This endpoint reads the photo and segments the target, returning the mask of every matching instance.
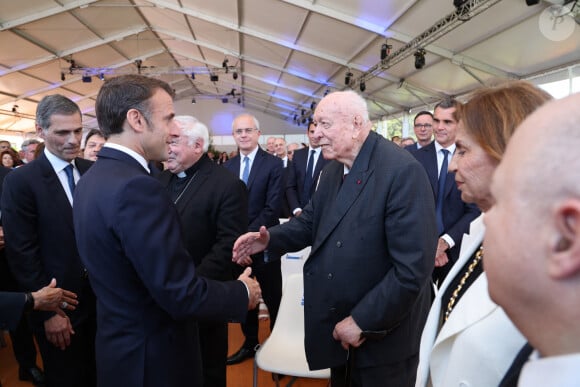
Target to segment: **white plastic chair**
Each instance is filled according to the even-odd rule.
[[[330,379],[330,369],[319,370],[313,371],[309,370],[306,358],[304,344],[304,324],[303,279],[302,272],[287,277],[284,287],[277,319],[269,338],[263,343],[257,351],[254,360],[253,386],[257,387],[257,378],[258,368],[268,372],[272,372],[275,376],[276,387],[280,387],[277,374],[289,375],[293,377],[287,386],[291,386],[297,377],[325,379]]]

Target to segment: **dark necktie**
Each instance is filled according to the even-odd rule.
[[[68,164],[64,169],[65,172],[67,176],[68,184],[72,195],[73,192],[74,194],[75,184],[75,183],[73,171],[74,168],[72,164]]]
[[[310,199],[313,180],[314,160],[315,150],[311,150],[307,166],[306,174],[305,174],[301,206],[303,207],[307,204]]]
[[[247,156],[245,156],[243,161],[245,165],[243,170],[242,177],[243,182],[247,185],[249,176],[249,157]]]
[[[443,203],[445,191],[445,187],[448,168],[448,155],[449,151],[445,149],[440,150],[443,154],[443,161],[439,175],[438,186],[437,198],[436,205],[436,216],[438,231],[440,235],[444,229],[442,211]]]
[[[499,387],[516,387],[518,383],[519,376],[523,367],[528,360],[534,349],[529,343],[526,343],[521,349],[519,353],[517,354],[510,367],[507,371],[503,378],[500,382]]]

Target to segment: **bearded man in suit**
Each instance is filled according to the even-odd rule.
[[[235,239],[247,229],[247,192],[244,184],[227,170],[211,161],[206,153],[210,143],[209,132],[206,126],[195,118],[190,116],[178,116],[174,118],[177,125],[169,130],[167,168],[158,178],[166,188],[177,208],[186,248],[194,261],[197,273],[205,277],[222,281],[232,280],[235,266],[231,261],[231,252]],[[226,362],[228,347],[228,328],[226,322],[214,321],[199,321],[199,331],[201,355],[203,366],[203,387],[226,387]]]
[[[354,385],[365,387],[384,386],[413,386],[415,378],[420,338],[430,305],[430,279],[436,247],[436,226],[434,206],[426,173],[420,164],[406,151],[372,131],[366,101],[353,91],[330,93],[318,105],[314,114],[315,134],[325,158],[331,160],[320,176],[318,188],[300,215],[281,225],[244,234],[234,244],[233,259],[241,265],[252,261],[250,255],[267,248],[271,252],[297,251],[311,244],[311,253],[304,266],[305,349],[310,370],[331,368],[331,383],[333,387],[346,385],[347,374]]]

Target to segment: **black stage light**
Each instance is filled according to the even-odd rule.
[[[61,81],[65,81],[66,77],[65,78],[65,73],[63,72],[61,72],[61,76],[60,77]]]
[[[414,53],[415,59],[415,64],[414,64],[416,69],[421,69],[424,67],[425,63],[425,53],[426,53],[424,49],[419,49]]]
[[[83,75],[82,78],[82,82],[85,83],[91,83],[92,81],[92,77],[89,75]]]
[[[359,87],[361,92],[364,92],[366,89],[366,85],[364,80],[361,80],[360,83]]]
[[[228,98],[227,97],[223,97],[221,101],[225,104],[226,103],[228,103]]]
[[[192,98],[191,102],[192,104],[196,104],[196,99],[194,98]]]
[[[315,109],[316,103],[313,101],[310,106],[310,109],[313,110]]]
[[[195,80],[195,74],[193,71],[191,74],[191,79],[194,80]]]
[[[241,98],[238,97],[237,102],[239,104],[241,104]]]
[[[237,72],[233,72],[232,76],[234,80],[237,80],[238,78],[238,74]]]
[[[353,74],[350,70],[346,73],[345,78],[345,85],[349,86],[352,78],[353,76]]]
[[[537,5],[539,2],[539,0],[526,0],[526,4],[529,6]]]
[[[210,77],[210,81],[213,82],[218,82],[219,80],[219,76],[215,74],[211,74]]]

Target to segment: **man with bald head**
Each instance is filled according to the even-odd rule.
[[[487,229],[484,243],[485,253],[484,257],[490,295],[493,300],[504,308],[508,316],[536,350],[522,369],[518,386],[577,386],[580,362],[580,310],[578,306],[580,290],[580,160],[577,154],[580,147],[580,93],[563,99],[549,102],[527,118],[511,138],[503,158],[493,177],[491,189],[495,204],[486,214],[485,221]]]
[[[430,304],[430,281],[437,238],[434,204],[425,170],[410,154],[372,131],[366,101],[353,91],[330,93],[318,105],[314,114],[315,130],[313,134],[320,145],[325,159],[331,160],[320,175],[318,187],[300,215],[281,225],[245,234],[234,243],[234,260],[240,263],[250,262],[249,255],[267,248],[269,252],[297,251],[311,244],[311,253],[304,266],[305,349],[310,370],[331,368],[331,383],[333,387],[351,385],[366,387],[383,386],[414,386],[420,336]]]

